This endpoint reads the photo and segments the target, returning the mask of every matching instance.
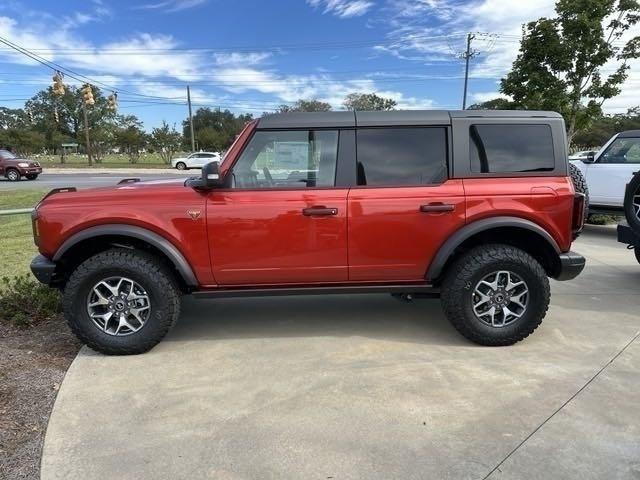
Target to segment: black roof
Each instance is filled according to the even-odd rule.
[[[370,126],[417,125],[445,125],[450,124],[452,118],[561,118],[561,115],[555,112],[516,110],[475,110],[453,111],[427,110],[394,110],[392,111],[358,111],[298,112],[267,115],[259,119],[257,128],[262,129],[297,128],[314,128]]]
[[[631,138],[640,137],[640,130],[628,130],[619,133],[618,138]]]

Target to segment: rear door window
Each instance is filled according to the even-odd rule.
[[[439,184],[445,181],[447,177],[447,139],[446,128],[442,127],[388,127],[384,128],[361,128],[357,130],[357,185],[378,186],[398,186]]]
[[[471,171],[475,173],[505,173],[553,171],[555,167],[555,161],[551,128],[547,125],[488,124],[484,125],[471,125],[469,133],[470,137],[469,150],[471,165]]]

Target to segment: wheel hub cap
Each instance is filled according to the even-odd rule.
[[[503,327],[511,324],[523,316],[526,311],[529,299],[529,290],[527,284],[515,273],[508,271],[497,271],[485,276],[477,284],[472,293],[472,306],[477,319],[486,324],[493,327]]]
[[[110,277],[97,283],[91,290],[87,299],[87,312],[96,327],[107,334],[117,336],[129,335],[138,331],[144,326],[150,315],[151,306],[149,297],[145,290],[136,282],[126,277]]]

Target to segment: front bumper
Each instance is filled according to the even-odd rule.
[[[42,172],[42,168],[40,167],[28,167],[26,168],[18,168],[19,171],[21,175],[36,174],[41,174]]]
[[[583,271],[587,260],[581,255],[570,251],[559,255],[560,263],[560,272],[555,278],[556,280],[563,281],[574,279],[576,277]]]
[[[52,285],[55,272],[56,264],[43,255],[37,255],[32,261],[30,265],[31,270],[36,279],[42,283],[48,285]]]

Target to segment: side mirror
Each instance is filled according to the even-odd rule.
[[[224,186],[224,179],[219,172],[219,162],[216,161],[205,164],[202,168],[200,179],[195,178],[189,183],[192,187],[197,189],[208,190]]]
[[[584,164],[585,163],[594,163],[595,161],[595,153],[597,152],[589,152],[587,156],[582,160]]]

